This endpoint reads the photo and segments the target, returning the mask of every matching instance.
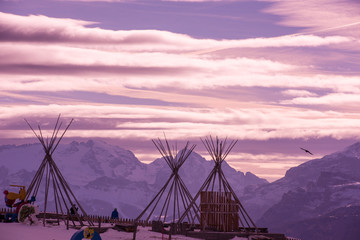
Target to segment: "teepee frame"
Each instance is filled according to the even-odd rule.
[[[199,211],[194,204],[193,207],[189,208],[189,204],[194,200],[179,174],[179,170],[189,156],[193,151],[196,145],[189,146],[189,142],[187,142],[184,148],[178,152],[175,146],[171,148],[165,136],[165,145],[160,139],[152,140],[154,144],[172,171],[171,175],[160,190],[135,220],[137,222],[144,216],[148,214],[145,220],[147,223],[153,214],[159,214],[158,216],[154,216],[154,220],[161,221],[165,223],[169,214],[172,214],[172,219],[169,220],[173,223],[176,223],[176,221],[181,215],[184,210],[190,208],[184,217],[193,222],[195,218],[200,219],[198,214],[194,213]],[[166,195],[164,204],[159,204],[160,200],[164,197]],[[160,213],[156,211],[155,210],[161,211]],[[169,206],[171,207],[169,212]]]
[[[201,140],[209,154],[215,163],[214,167],[189,206],[184,212],[184,213],[180,218],[178,222],[179,223],[183,222],[185,216],[192,206],[196,204],[197,199],[201,196],[204,196],[212,201],[217,201],[214,197],[218,198],[223,198],[222,203],[226,202],[228,204],[225,208],[238,211],[236,213],[219,216],[223,213],[218,214],[216,220],[217,224],[225,225],[229,220],[229,215],[230,215],[231,221],[239,221],[239,226],[245,229],[255,229],[257,232],[257,227],[246,211],[242,204],[227,180],[222,170],[221,166],[224,161],[237,142],[237,140],[227,141],[227,137],[225,140],[220,140],[217,136],[215,141],[211,136]],[[208,216],[206,211],[215,205],[208,204],[204,204],[200,206],[202,219],[203,231],[207,226],[207,222]],[[220,226],[221,231],[227,230],[226,226]]]
[[[53,190],[55,207],[58,225],[61,219],[65,221],[65,217],[61,217],[60,215],[69,217],[69,212],[71,207],[76,204],[79,207],[80,211],[74,207],[75,215],[71,217],[72,224],[75,228],[76,224],[75,220],[79,222],[81,226],[84,226],[83,220],[87,221],[90,226],[94,225],[88,217],[85,211],[80,204],[54,161],[52,156],[69,127],[73,121],[73,118],[65,129],[62,134],[58,137],[62,122],[60,122],[60,113],[50,138],[44,138],[40,125],[38,125],[38,133],[33,129],[29,122],[25,119],[26,122],[40,142],[45,152],[45,156],[28,188],[25,201],[32,197],[36,197],[43,179],[45,178],[45,192],[44,201],[43,224],[45,226],[46,215],[50,215],[47,211],[49,194],[51,187]],[[81,211],[83,217],[79,216]]]

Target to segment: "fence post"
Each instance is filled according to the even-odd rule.
[[[172,236],[172,232],[174,231],[174,223],[172,223],[170,224],[169,235],[169,240],[171,240]]]
[[[100,235],[101,223],[101,218],[99,215],[98,220],[98,232]]]
[[[70,215],[68,209],[67,211],[67,222],[66,220],[67,231],[69,228],[69,221]]]
[[[135,223],[135,229],[133,235],[133,240],[137,240],[136,239],[137,225],[138,226],[136,222]]]

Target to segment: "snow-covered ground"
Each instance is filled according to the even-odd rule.
[[[71,236],[78,230],[72,229],[66,230],[66,226],[62,225],[58,226],[45,226],[45,228],[42,224],[34,225],[28,225],[21,223],[0,223],[0,240],[19,240],[23,239],[30,240],[70,240]],[[142,240],[151,239],[168,239],[168,236],[163,234],[150,231],[150,227],[138,227],[138,231],[136,235],[136,239]],[[133,233],[124,232],[120,232],[112,229],[109,229],[108,231],[100,235],[103,240],[133,240]],[[195,239],[179,235],[175,235],[170,239],[177,240],[195,240]],[[234,238],[234,240],[246,240],[243,238]]]

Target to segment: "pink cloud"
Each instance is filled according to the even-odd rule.
[[[51,115],[56,116],[60,111],[64,118],[90,119],[95,116],[99,119],[108,119],[115,122],[108,130],[95,127],[95,125],[90,129],[73,130],[68,137],[76,137],[91,138],[92,136],[112,138],[133,138],[150,139],[154,136],[161,136],[164,131],[171,136],[178,139],[195,138],[211,135],[227,136],[231,138],[242,139],[264,140],[280,138],[287,138],[291,139],[307,137],[307,138],[318,137],[351,138],[358,138],[360,130],[355,128],[359,116],[355,113],[350,117],[339,112],[296,109],[292,109],[277,107],[270,108],[266,107],[253,109],[240,109],[228,111],[220,109],[200,108],[186,108],[135,106],[112,106],[82,105],[74,103],[70,105],[58,105],[54,104],[48,105],[4,106],[0,108],[1,112],[0,117],[4,120],[19,119],[28,116],[36,116],[40,118]],[[22,131],[4,130],[1,137],[20,137]]]
[[[39,120],[61,112],[67,118],[73,117],[85,125],[70,132],[68,136],[86,138],[99,137],[117,139],[131,138],[148,139],[162,135],[164,130],[174,138],[182,139],[203,137],[210,134],[240,139],[264,140],[286,138],[290,139],[320,137],[347,138],[358,138],[360,130],[353,127],[360,116],[355,106],[351,106],[351,114],[342,114],[348,110],[340,103],[357,103],[354,96],[360,92],[359,77],[318,71],[317,61],[326,61],[328,57],[319,55],[317,59],[304,61],[301,49],[306,48],[326,50],[339,49],[345,44],[356,45],[357,41],[352,38],[337,36],[296,35],[267,38],[228,40],[196,39],[186,35],[154,30],[142,31],[113,31],[89,27],[92,22],[69,19],[56,19],[43,16],[18,16],[10,14],[0,14],[0,25],[4,34],[1,42],[0,65],[2,79],[0,90],[3,102],[0,106],[0,117],[4,124],[0,138],[29,137],[28,133],[12,128],[5,128],[13,120],[31,116]],[[76,98],[71,95],[79,91],[99,93],[115,96],[135,97],[144,103],[148,99],[177,103],[170,106],[129,104],[123,102],[105,103]],[[323,111],[312,107],[320,102],[328,107]],[[67,97],[57,95],[58,91],[67,92]],[[105,120],[109,129],[101,129]],[[305,103],[309,108],[295,106]],[[286,57],[275,58],[285,52]],[[10,102],[15,99],[23,103]],[[247,55],[243,53],[251,48]]]
[[[348,107],[359,105],[360,101],[359,94],[343,93],[331,93],[333,94],[328,94],[324,96],[316,97],[309,96],[307,97],[298,97],[291,100],[287,100],[282,103],[286,104],[292,104],[313,105],[323,105],[342,106],[344,105]]]
[[[158,50],[177,51],[211,51],[228,48],[240,47],[255,48],[262,47],[305,46],[309,47],[341,43],[351,41],[351,39],[339,36],[335,36],[321,37],[308,35],[302,36],[286,36],[264,39],[266,38],[260,38],[240,40],[225,40],[195,39],[183,34],[178,34],[164,31],[154,30],[139,30],[119,31],[105,30],[98,28],[91,28],[85,27],[96,23],[86,21],[70,19],[61,19],[51,18],[44,16],[20,16],[4,13],[0,13],[0,24],[1,36],[0,40],[5,41],[19,41],[32,42],[86,44],[117,44],[126,45],[127,49],[131,45],[136,45],[136,48],[129,49],[133,51],[142,51],[146,50],[151,51]]]
[[[317,96],[317,94],[315,94],[315,93],[304,90],[299,90],[289,89],[287,90],[286,90],[282,92],[284,95],[291,96],[305,97],[309,97],[310,95],[310,97]]]
[[[0,101],[0,139],[34,138],[32,132],[28,130],[22,118],[27,118],[31,121],[50,123],[60,112],[65,119],[76,118],[71,130],[66,135],[70,138],[105,138],[114,141],[147,141],[166,132],[170,139],[198,139],[211,134],[249,141],[268,141],[274,139],[309,139],[314,138],[359,139],[360,129],[356,127],[360,117],[358,96],[360,89],[358,74],[340,70],[358,66],[356,55],[360,45],[357,36],[342,30],[355,27],[349,23],[357,20],[352,10],[345,16],[346,5],[338,7],[345,12],[333,13],[334,7],[323,4],[324,12],[312,16],[314,20],[301,9],[302,3],[294,1],[276,1],[270,10],[282,15],[287,13],[284,24],[312,27],[311,34],[299,34],[267,38],[256,38],[229,40],[199,39],[187,35],[155,30],[115,31],[92,27],[96,23],[82,20],[53,18],[44,16],[21,16],[5,13],[0,13]],[[239,168],[257,169],[256,173],[275,178],[284,174],[285,169],[306,160],[292,155],[294,161],[281,154],[258,154],[239,153],[229,158],[229,163]],[[338,24],[349,24],[344,28],[333,29],[336,34],[320,31],[335,26],[331,18],[326,24],[325,17],[343,15]],[[314,1],[306,1],[312,12],[320,5]],[[137,104],[130,104],[119,97],[136,98]],[[78,92],[89,94],[88,98],[77,97]],[[95,100],[103,97],[118,100],[112,101]],[[146,104],[152,100],[157,100],[159,104]],[[341,51],[351,48],[351,55]],[[241,165],[246,159],[248,165]],[[339,1],[331,1],[338,6]]]
[[[332,32],[340,32],[358,37],[359,32],[353,31],[360,23],[360,18],[357,10],[360,8],[360,4],[356,1],[346,0],[305,0],[301,1],[291,0],[287,1],[277,0],[259,0],[273,3],[266,11],[270,13],[284,16],[284,19],[280,23],[289,26],[307,27],[312,31],[321,32],[325,31]]]

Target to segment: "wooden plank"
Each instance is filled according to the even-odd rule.
[[[200,202],[201,228],[208,228],[219,231],[223,231],[228,232],[237,230],[239,226],[239,204],[230,197],[232,196],[230,192],[201,192],[200,198]]]

